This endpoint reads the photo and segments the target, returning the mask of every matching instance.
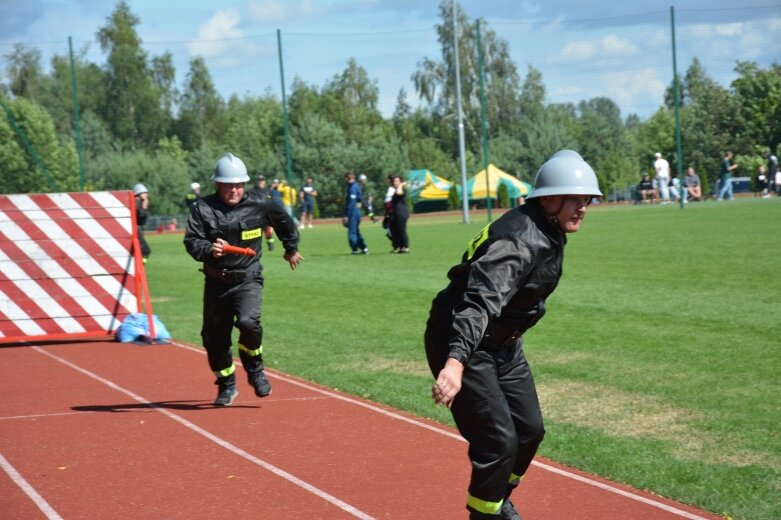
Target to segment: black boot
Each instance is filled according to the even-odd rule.
[[[215,382],[218,386],[218,393],[213,405],[223,407],[229,406],[233,403],[238,394],[238,390],[236,388],[235,375],[218,378]]]

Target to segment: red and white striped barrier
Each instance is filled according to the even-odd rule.
[[[15,195],[0,195],[0,342],[51,340],[105,336],[113,333],[128,314],[141,311],[141,300],[144,295],[148,314],[152,314],[137,239],[133,193],[128,191]]]

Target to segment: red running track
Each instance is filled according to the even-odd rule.
[[[466,519],[464,503],[469,470],[465,443],[453,429],[269,370],[274,394],[260,401],[245,383],[232,408],[211,407],[215,391],[202,350],[177,344],[144,346],[106,342],[0,347],[0,485],[0,519],[269,519],[308,518],[321,519]],[[537,458],[513,500],[526,520],[712,520],[720,517]]]

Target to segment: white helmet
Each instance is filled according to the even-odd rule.
[[[360,174],[358,178],[359,181],[362,182],[366,182],[367,180],[367,176],[364,174]]]
[[[215,182],[232,184],[246,182],[250,180],[246,167],[243,161],[231,153],[226,153],[217,163],[211,180]]]
[[[531,199],[545,196],[562,195],[581,195],[602,196],[598,183],[597,176],[589,164],[585,162],[577,152],[565,149],[557,152],[541,166],[535,177],[533,191],[526,199]]]
[[[139,195],[143,193],[148,193],[148,191],[146,187],[141,183],[137,183],[133,188],[134,195],[138,196]]]
[[[193,191],[200,189],[200,183],[196,182],[192,182],[190,186]]]

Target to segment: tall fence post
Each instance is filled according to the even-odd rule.
[[[83,149],[80,126],[80,113],[79,108],[77,82],[71,36],[68,37],[70,62],[72,94],[74,111],[74,120],[80,175],[80,190],[84,192],[85,184],[85,175],[83,155]]]
[[[675,22],[674,7],[670,6],[672,44],[673,74],[673,87],[676,143],[677,153],[677,177],[679,181],[679,204],[681,208],[685,208],[684,201],[684,190],[685,190],[682,165],[683,161],[681,135],[680,111],[679,84],[677,69],[675,28]]]

